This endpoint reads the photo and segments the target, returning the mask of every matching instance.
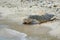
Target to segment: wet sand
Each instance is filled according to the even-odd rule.
[[[41,26],[37,24],[38,25],[22,25],[24,24],[20,25],[15,22],[11,22],[6,20],[0,20],[0,26],[1,24],[5,25],[9,25],[10,26],[6,28],[8,28],[16,30],[27,34],[28,35],[27,39],[28,37],[28,40],[60,40],[54,37],[50,37],[52,36],[48,35],[48,31],[52,30],[51,29],[47,27]]]

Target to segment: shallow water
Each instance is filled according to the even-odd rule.
[[[19,31],[20,32],[26,33],[27,35],[26,40],[60,40],[55,37],[50,36],[48,33],[51,29],[48,27],[40,26],[39,24],[33,25],[22,25],[24,24],[20,25],[19,24],[15,22],[11,22],[6,20],[0,20],[0,26],[4,25],[8,25],[6,26],[1,27],[4,28],[8,28]],[[0,39],[4,40],[4,39],[8,40],[10,39],[3,38],[5,39],[1,38]],[[13,40],[16,40],[14,37]],[[10,40],[12,40],[11,37]],[[17,40],[19,40],[18,38]]]

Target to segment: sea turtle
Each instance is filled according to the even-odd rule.
[[[24,19],[24,23],[22,24],[33,24],[40,23],[38,24],[43,23],[48,21],[52,21],[57,18],[53,17],[56,15],[50,14],[46,14],[44,15],[40,15],[42,16],[36,15],[31,15],[26,19]]]

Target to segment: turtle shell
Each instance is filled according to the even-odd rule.
[[[31,19],[35,19],[41,22],[53,20],[51,18],[55,17],[54,16],[53,14],[46,14],[44,15],[40,15],[42,16],[36,15],[30,15],[29,18]]]

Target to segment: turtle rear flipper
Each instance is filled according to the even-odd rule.
[[[55,15],[54,17],[51,18],[50,21],[56,20],[57,19]]]
[[[56,18],[55,18],[53,19],[49,20],[52,21],[56,20]]]

